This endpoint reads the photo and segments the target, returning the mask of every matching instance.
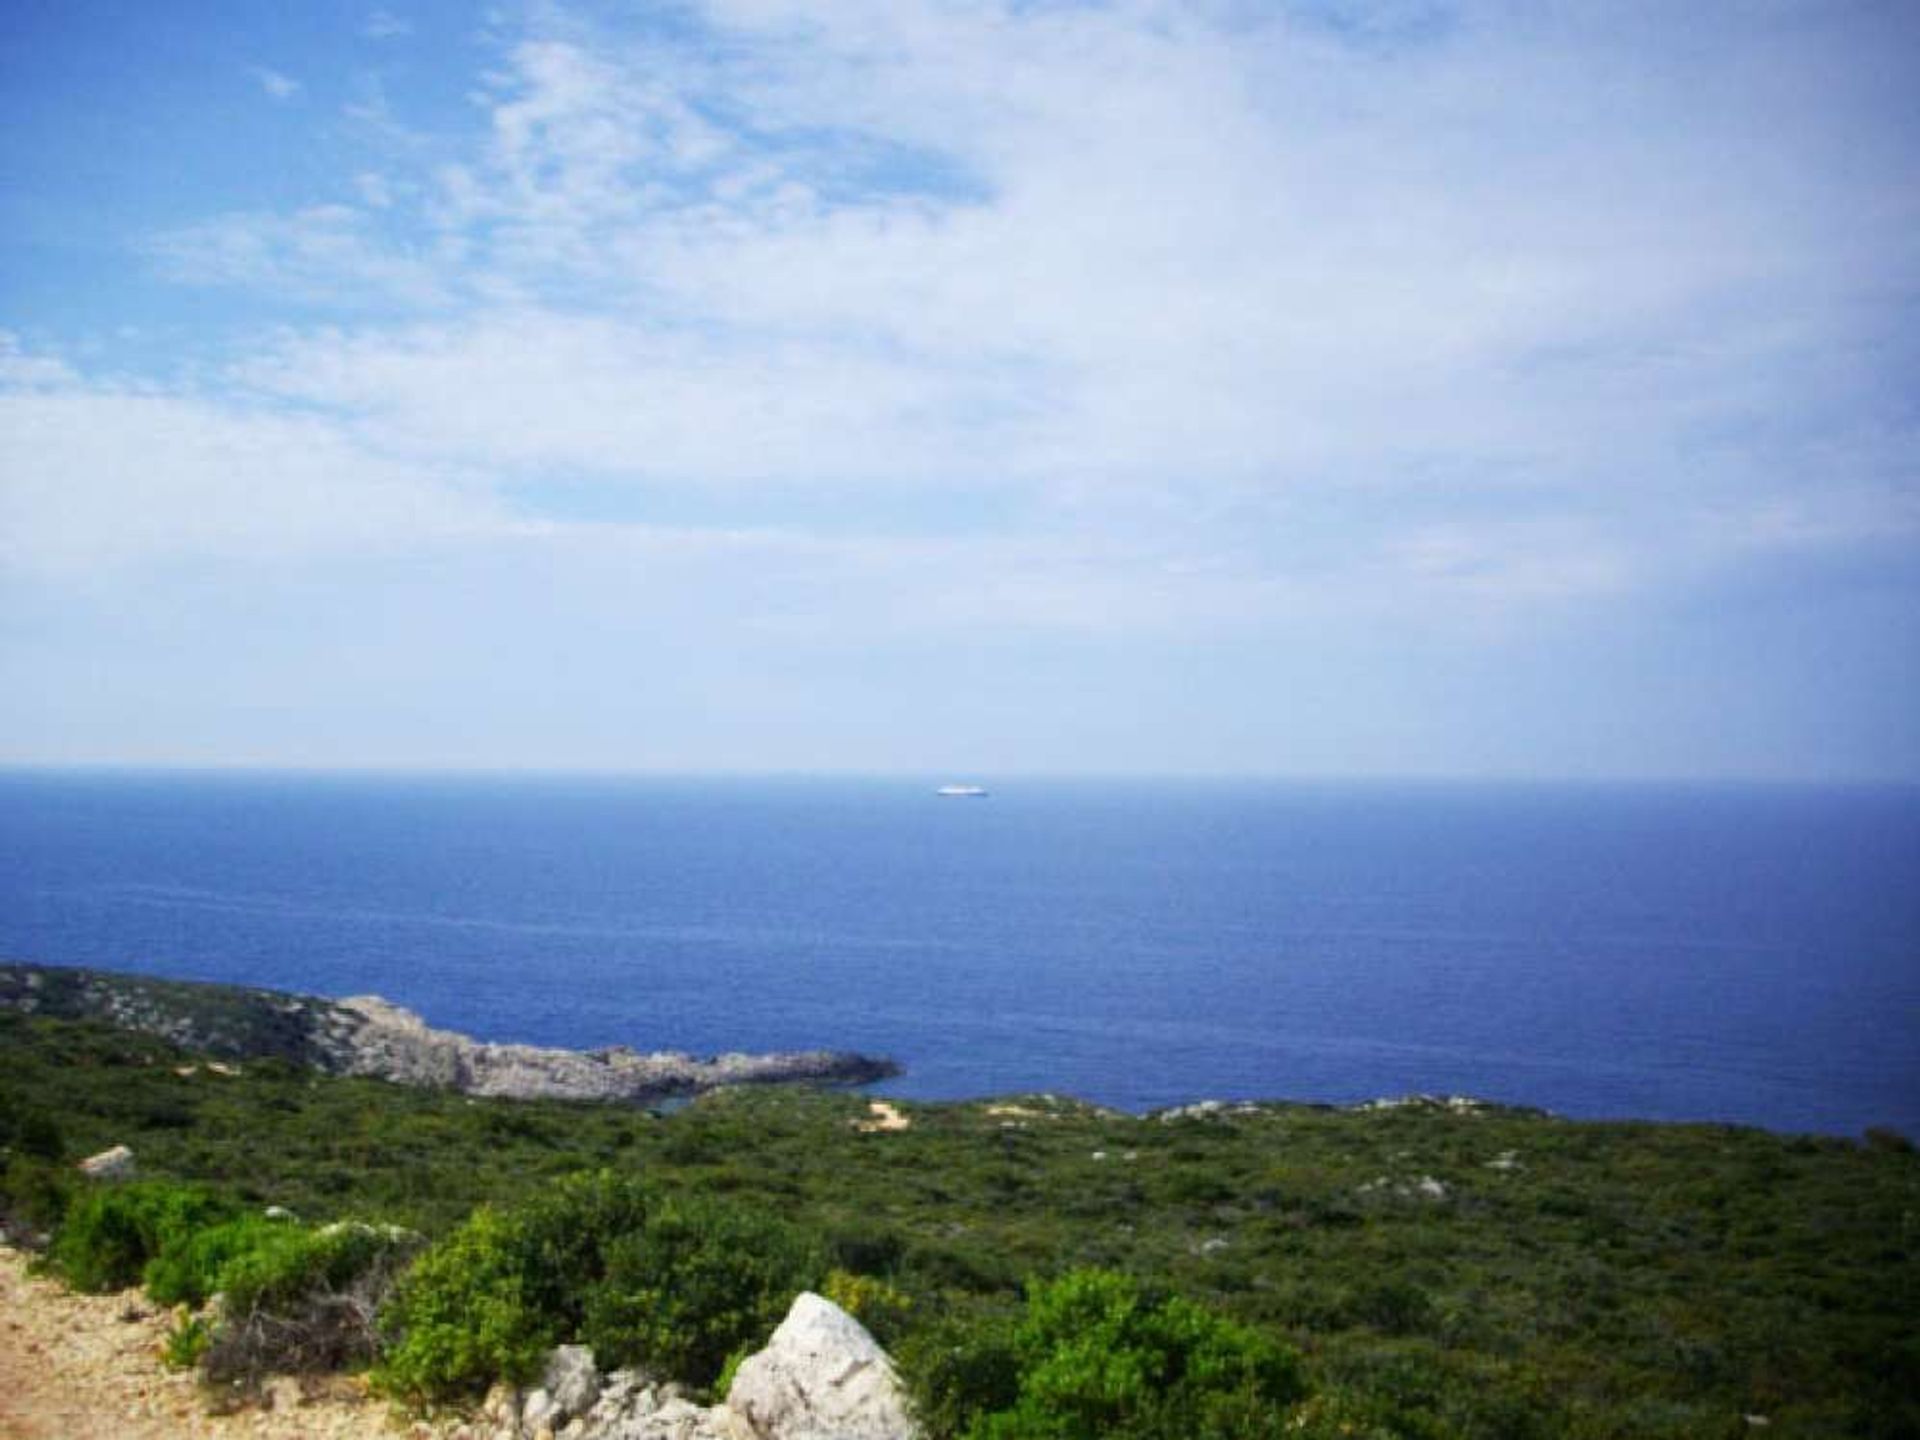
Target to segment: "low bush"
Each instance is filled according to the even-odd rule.
[[[66,1152],[65,1139],[57,1122],[43,1111],[17,1103],[12,1097],[0,1091],[0,1152],[51,1162],[58,1162]]]
[[[212,1339],[212,1328],[207,1318],[200,1315],[182,1315],[164,1337],[161,1358],[169,1367],[182,1370],[195,1368],[203,1358]]]
[[[80,1193],[69,1206],[48,1252],[48,1265],[79,1290],[101,1292],[126,1288],[141,1280],[147,1267],[165,1252],[188,1242],[195,1233],[234,1218],[237,1203],[204,1187],[156,1180],[94,1186]]]
[[[1080,1270],[1031,1290],[1023,1315],[1011,1328],[989,1323],[985,1333],[933,1353],[917,1351],[910,1374],[923,1420],[934,1434],[986,1440],[1229,1440],[1277,1432],[1305,1390],[1297,1360],[1264,1336],[1178,1297],[1159,1297],[1131,1278],[1111,1271]]]
[[[565,1180],[526,1205],[503,1211],[484,1208],[420,1257],[399,1285],[382,1323],[390,1344],[374,1376],[379,1387],[404,1400],[437,1401],[475,1395],[497,1380],[529,1381],[553,1344],[587,1342],[606,1367],[642,1364],[663,1375],[704,1387],[713,1385],[732,1355],[765,1339],[797,1291],[814,1283],[825,1270],[824,1249],[811,1235],[766,1212],[707,1197],[654,1195],[636,1180],[604,1173]]]
[[[239,1250],[216,1271],[221,1301],[202,1364],[210,1379],[254,1381],[266,1373],[308,1373],[364,1366],[375,1357],[379,1340],[377,1317],[403,1266],[420,1249],[420,1236],[397,1227],[343,1221],[313,1230],[282,1223],[250,1231],[251,1244]]]
[[[267,1372],[309,1372],[358,1366],[372,1360],[377,1343],[376,1314],[403,1263],[419,1248],[419,1237],[400,1229],[344,1221],[317,1229],[242,1212],[238,1201],[205,1187],[152,1180],[87,1188],[72,1202],[49,1250],[48,1265],[77,1288],[103,1292],[142,1281],[149,1297],[162,1304],[200,1307],[218,1294],[217,1309],[182,1321],[167,1338],[166,1359],[177,1365],[201,1364],[211,1379],[251,1382]]]
[[[22,1154],[13,1154],[0,1165],[0,1225],[5,1227],[11,1244],[38,1244],[41,1236],[56,1231],[81,1183],[68,1166]]]
[[[889,1283],[868,1275],[837,1269],[828,1273],[820,1292],[859,1321],[884,1346],[892,1346],[910,1327],[915,1308],[912,1297]]]
[[[733,1354],[763,1342],[783,1317],[795,1294],[818,1283],[825,1268],[825,1248],[815,1237],[765,1211],[699,1196],[672,1196],[661,1202],[638,1231],[619,1237],[608,1247],[606,1275],[588,1297],[583,1338],[609,1366],[638,1364],[699,1387],[712,1387]]]
[[[245,1215],[187,1233],[160,1251],[145,1266],[142,1273],[143,1287],[150,1298],[161,1304],[199,1306],[221,1289],[221,1271],[241,1256],[274,1242],[289,1227],[256,1215]]]
[[[968,1313],[955,1314],[910,1336],[896,1357],[910,1393],[916,1415],[929,1434],[939,1440],[955,1440],[969,1434],[978,1417],[1012,1409],[1020,1397],[1020,1363],[1015,1342],[1013,1317],[996,1309],[981,1309]]]
[[[531,1378],[558,1337],[557,1322],[531,1301],[525,1238],[515,1220],[484,1206],[465,1223],[421,1257],[400,1284],[381,1324],[389,1345],[373,1376],[378,1388],[407,1400],[444,1400],[481,1392],[497,1378],[519,1383]]]
[[[484,1207],[420,1257],[398,1287],[382,1321],[390,1345],[374,1379],[387,1392],[408,1400],[444,1400],[479,1393],[498,1378],[521,1383],[536,1374],[547,1349],[581,1330],[587,1299],[606,1275],[608,1246],[644,1225],[651,1196],[636,1180],[603,1173],[564,1180],[530,1203],[507,1212]]]

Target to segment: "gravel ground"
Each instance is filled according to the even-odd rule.
[[[457,1440],[464,1427],[395,1421],[383,1402],[367,1398],[356,1379],[335,1376],[305,1390],[293,1379],[278,1379],[269,1386],[270,1405],[214,1415],[193,1376],[168,1369],[158,1357],[170,1318],[134,1290],[110,1297],[73,1294],[55,1281],[28,1276],[26,1255],[0,1247],[0,1436],[7,1440],[288,1440],[306,1436],[316,1440]]]

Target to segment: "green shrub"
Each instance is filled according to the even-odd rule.
[[[706,1197],[676,1196],[663,1201],[638,1231],[616,1239],[607,1251],[607,1275],[588,1297],[583,1338],[609,1366],[644,1364],[665,1375],[705,1388],[715,1383],[733,1352],[762,1342],[779,1323],[796,1293],[816,1283],[825,1268],[824,1247],[813,1237],[769,1213]]]
[[[558,1322],[529,1301],[525,1249],[519,1225],[499,1212],[484,1206],[452,1234],[428,1250],[402,1280],[381,1322],[389,1347],[373,1375],[378,1388],[409,1400],[440,1400],[480,1393],[498,1378],[520,1383],[533,1377],[546,1351],[558,1340]]]
[[[318,1292],[341,1291],[376,1267],[393,1265],[419,1248],[420,1237],[397,1227],[346,1221],[309,1230],[296,1225],[267,1223],[255,1232],[255,1243],[239,1250],[217,1273],[227,1315],[283,1311]]]
[[[1351,1295],[1349,1307],[1352,1320],[1392,1335],[1408,1335],[1418,1333],[1434,1323],[1434,1304],[1429,1295],[1419,1287],[1402,1278],[1373,1279],[1359,1287]]]
[[[755,1352],[750,1346],[742,1346],[729,1355],[717,1379],[712,1387],[712,1393],[716,1401],[725,1401],[729,1395],[740,1367]]]
[[[236,1203],[203,1187],[160,1181],[140,1181],[91,1187],[74,1198],[54,1238],[48,1257],[51,1268],[79,1290],[100,1292],[125,1288],[140,1280],[146,1267],[166,1250],[187,1242],[197,1231],[228,1221],[236,1211]]]
[[[828,1233],[827,1242],[832,1263],[838,1269],[861,1275],[892,1275],[899,1269],[906,1254],[906,1246],[899,1234],[866,1221],[856,1226],[837,1226]]]
[[[4,1093],[0,1093],[0,1150],[43,1161],[56,1162],[62,1158],[66,1148],[63,1134],[57,1122],[43,1111],[19,1104]]]
[[[1024,1313],[1009,1334],[997,1326],[972,1343],[948,1344],[944,1354],[915,1356],[921,1372],[913,1381],[924,1421],[935,1434],[963,1435],[972,1440],[1224,1440],[1278,1432],[1291,1406],[1305,1393],[1297,1360],[1263,1336],[1178,1297],[1153,1296],[1127,1275],[1084,1269],[1032,1289]]]
[[[163,1249],[149,1260],[142,1272],[142,1285],[150,1299],[165,1305],[185,1304],[197,1307],[222,1288],[221,1271],[240,1256],[273,1241],[289,1228],[255,1215],[246,1215],[191,1232]]]
[[[908,1385],[917,1417],[933,1437],[958,1437],[966,1434],[978,1416],[1009,1410],[1018,1402],[1020,1391],[1020,1363],[1015,1344],[1013,1317],[997,1310],[982,1310],[954,1316],[908,1337],[897,1357],[903,1377]]]
[[[823,1248],[804,1232],[764,1212],[704,1197],[655,1198],[636,1180],[604,1174],[563,1180],[536,1200],[510,1211],[482,1209],[419,1259],[397,1288],[382,1322],[390,1344],[374,1378],[385,1391],[408,1400],[446,1400],[478,1393],[497,1380],[528,1381],[553,1345],[576,1339],[591,1344],[603,1366],[645,1364],[663,1374],[705,1387],[716,1381],[731,1354],[764,1340],[796,1292],[814,1282],[824,1269]]]
[[[88,1190],[74,1203],[49,1253],[52,1267],[80,1289],[115,1289],[141,1278],[149,1297],[162,1304],[200,1306],[217,1293],[222,1297],[216,1312],[183,1320],[166,1339],[166,1359],[177,1365],[203,1364],[210,1378],[252,1381],[267,1371],[317,1371],[356,1365],[372,1359],[376,1343],[375,1315],[396,1273],[420,1242],[411,1232],[350,1222],[313,1229],[236,1212],[236,1202],[199,1187],[152,1181]]]
[[[1326,1391],[1310,1397],[1297,1408],[1287,1431],[1288,1440],[1406,1440],[1436,1438],[1442,1433],[1424,1425],[1410,1427],[1388,1412],[1389,1408],[1379,1402]]]
[[[909,1326],[914,1308],[912,1297],[886,1282],[871,1276],[835,1269],[826,1276],[821,1288],[821,1293],[859,1321],[884,1347],[893,1344]]]
[[[537,1310],[555,1317],[564,1333],[576,1332],[584,1319],[586,1295],[605,1277],[611,1243],[642,1228],[655,1201],[651,1191],[635,1177],[599,1172],[562,1179],[513,1210],[525,1297]]]
[[[162,1359],[169,1367],[177,1369],[191,1369],[199,1364],[211,1343],[212,1332],[206,1317],[197,1315],[182,1315],[168,1332],[163,1343]]]
[[[602,1173],[563,1180],[529,1204],[505,1212],[483,1207],[420,1258],[400,1283],[381,1321],[390,1345],[374,1379],[387,1392],[408,1400],[441,1400],[479,1393],[499,1378],[521,1383],[535,1375],[548,1348],[581,1331],[588,1296],[599,1287],[607,1271],[609,1246],[643,1226],[651,1197],[638,1181]]]
[[[373,1360],[378,1346],[377,1316],[403,1265],[419,1248],[420,1236],[397,1227],[343,1222],[311,1230],[287,1223],[254,1229],[247,1244],[217,1269],[217,1282],[222,1298],[203,1364],[210,1379],[254,1381],[266,1372],[305,1373],[355,1367]]]
[[[364,1363],[374,1355],[376,1312],[399,1268],[418,1246],[418,1236],[393,1228],[343,1222],[316,1230],[240,1212],[237,1201],[202,1187],[154,1180],[87,1188],[71,1204],[49,1252],[49,1265],[80,1290],[111,1290],[142,1280],[149,1296],[161,1304],[201,1306],[217,1293],[224,1297],[216,1312],[184,1320],[167,1338],[165,1357],[176,1365],[202,1364],[211,1379],[253,1381],[264,1373],[327,1370]]]
[[[0,1223],[5,1225],[14,1244],[22,1243],[35,1233],[56,1231],[81,1184],[70,1167],[20,1154],[7,1158],[0,1170]]]

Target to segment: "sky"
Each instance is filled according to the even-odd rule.
[[[13,0],[0,50],[0,763],[541,770],[1342,776],[1920,780],[1920,9],[1906,0],[1265,0],[804,0],[526,4]]]

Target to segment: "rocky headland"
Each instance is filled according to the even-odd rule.
[[[893,1060],[834,1050],[698,1056],[676,1051],[642,1052],[621,1046],[586,1051],[483,1041],[428,1025],[419,1015],[375,995],[330,999],[253,988],[169,980],[93,969],[0,963],[0,1008],[58,1018],[99,1020],[160,1037],[191,1050],[235,1060],[273,1058],[338,1074],[503,1098],[579,1099],[648,1104],[731,1085],[797,1082],[858,1085],[899,1073]]]

